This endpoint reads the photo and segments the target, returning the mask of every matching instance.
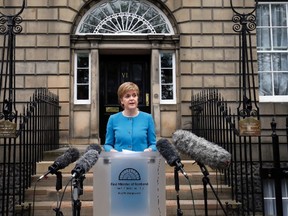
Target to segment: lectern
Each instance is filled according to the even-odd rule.
[[[166,196],[165,187],[166,183],[165,172],[165,159],[157,152],[101,152],[98,160],[93,169],[93,216],[166,216]]]

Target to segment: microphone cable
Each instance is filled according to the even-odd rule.
[[[62,201],[63,201],[66,190],[69,184],[72,180],[73,179],[69,179],[69,180],[65,186],[63,191],[62,194],[61,198],[59,202],[59,204],[56,208],[52,209],[56,212],[56,216],[63,216],[63,213],[59,210],[61,209]]]
[[[185,177],[185,178],[188,184],[190,189],[190,193],[192,201],[192,205],[193,209],[192,212],[194,212],[194,215],[197,216],[196,211],[195,203],[193,191],[192,186],[192,181],[191,183],[190,179],[188,175],[186,176]]]
[[[219,190],[222,192],[223,192],[223,190],[221,182],[225,181],[222,179],[221,170],[220,172],[217,168],[216,170],[216,187],[217,185],[216,189],[216,193],[218,196]],[[218,215],[219,206],[217,203],[216,208],[216,215]],[[220,182],[219,184],[219,180],[220,178]]]
[[[39,179],[35,182],[33,191],[32,204],[32,216],[34,216],[35,204],[35,197],[36,193],[37,183],[38,183],[40,179]]]
[[[65,192],[68,185],[71,181],[73,179],[70,179],[66,185],[62,193],[62,196],[59,202],[59,208],[58,206],[52,210],[56,211],[56,216],[61,216],[64,215],[60,212],[59,214],[59,210],[61,209],[61,204],[64,197]],[[32,216],[36,215],[35,214],[35,201],[36,193],[37,183],[42,179],[39,179],[35,182],[33,190],[32,206]]]

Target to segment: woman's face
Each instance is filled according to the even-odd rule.
[[[123,104],[123,108],[126,109],[134,109],[138,107],[138,96],[136,91],[132,90],[131,90],[127,92],[126,92],[122,98],[121,99],[121,104]]]

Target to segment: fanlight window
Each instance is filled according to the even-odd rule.
[[[166,16],[159,9],[145,1],[137,0],[109,0],[107,1],[103,1],[92,8],[88,12],[83,18],[78,28],[77,33],[80,34],[147,34],[173,34],[172,28]]]

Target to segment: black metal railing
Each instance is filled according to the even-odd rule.
[[[270,134],[268,135],[267,127],[259,136],[253,136],[241,135],[239,128],[241,117],[241,113],[233,114],[228,106],[228,102],[223,99],[217,90],[207,90],[193,96],[191,104],[192,116],[192,132],[199,136],[206,138],[206,139],[219,145],[231,153],[232,158],[232,162],[228,169],[220,171],[224,174],[225,183],[231,187],[231,199],[240,204],[240,208],[237,209],[237,215],[254,215],[259,214],[264,215],[263,181],[268,178],[272,179],[276,182],[275,187],[277,199],[277,205],[278,213],[282,211],[281,198],[281,182],[284,178],[288,179],[287,156],[285,161],[281,159],[279,147],[281,145],[286,152],[281,151],[281,155],[287,155],[287,134],[285,135],[286,128],[279,129],[282,133],[281,137],[282,143],[280,143],[276,131],[276,123],[272,120]],[[278,117],[287,122],[288,117]],[[273,154],[266,151],[268,150],[273,148]],[[262,159],[265,154],[265,160]],[[259,118],[261,122],[261,116]]]
[[[22,114],[18,116],[19,124],[17,124],[16,137],[4,137],[0,138],[0,210],[0,215],[6,216],[9,215],[26,215],[25,211],[31,211],[31,207],[25,205],[25,190],[31,186],[31,178],[36,172],[36,163],[43,160],[43,152],[45,151],[59,148],[59,112],[60,110],[58,97],[46,89],[37,89],[30,100],[26,104]],[[8,136],[6,133],[4,136]]]

